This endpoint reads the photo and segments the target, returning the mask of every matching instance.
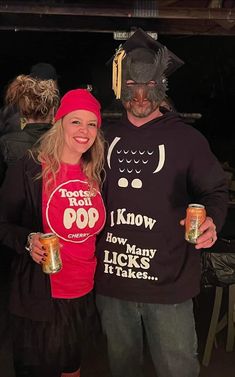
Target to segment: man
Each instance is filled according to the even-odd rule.
[[[226,179],[218,161],[212,153],[205,138],[190,125],[185,125],[176,113],[163,111],[160,105],[166,95],[167,85],[167,77],[183,63],[171,52],[139,29],[134,34],[114,56],[113,88],[118,99],[120,97],[126,113],[117,124],[107,127],[105,134],[108,144],[104,190],[107,212],[107,222],[97,246],[98,264],[96,278],[97,302],[104,331],[107,337],[108,354],[113,377],[142,377],[143,345],[146,338],[158,377],[196,377],[199,373],[199,364],[197,358],[197,339],[194,320],[192,299],[200,292],[200,249],[212,247],[217,238],[217,233],[221,228],[226,214],[227,198]],[[195,246],[184,240],[184,219],[188,203],[199,203],[205,206],[207,213],[206,219],[200,228],[202,233]]]

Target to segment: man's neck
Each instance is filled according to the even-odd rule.
[[[151,121],[152,120],[162,116],[163,115],[160,111],[158,107],[154,112],[147,116],[142,118],[134,116],[132,113],[127,111],[127,117],[128,119],[134,126],[139,127],[140,127],[145,124]]]

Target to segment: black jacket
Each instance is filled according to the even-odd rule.
[[[20,124],[20,115],[18,109],[16,105],[7,105],[0,109],[0,136],[2,136],[8,133],[21,131]]]
[[[4,135],[0,138],[0,149],[4,157],[5,163],[9,166],[13,164],[24,155],[27,150],[32,147],[35,143],[44,133],[50,129],[51,125],[47,123],[30,123],[25,125],[25,129],[15,132],[11,132]]]
[[[3,244],[16,252],[12,268],[11,290],[10,297],[10,311],[17,315],[30,318],[34,320],[49,320],[51,312],[51,298],[50,281],[48,276],[42,272],[41,266],[34,262],[27,252],[25,248],[27,237],[30,232],[38,232],[43,231],[42,222],[42,179],[34,179],[41,170],[41,165],[37,163],[31,158],[25,156],[7,170],[6,176],[0,191],[0,200],[1,204],[0,211],[0,240]]]
[[[20,126],[20,118],[19,113],[17,107],[12,105],[8,105],[0,109],[0,141],[2,137],[3,136],[11,132],[17,132],[21,131]],[[4,178],[6,169],[7,168],[7,164],[5,160],[4,151],[1,145],[0,147],[0,187]],[[4,140],[3,138],[3,142],[4,144]]]

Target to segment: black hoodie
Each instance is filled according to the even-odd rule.
[[[180,220],[185,218],[186,209],[189,203],[205,204],[207,215],[213,219],[218,231],[222,228],[226,213],[228,200],[226,179],[220,164],[212,153],[205,138],[191,126],[183,123],[177,114],[169,112],[160,117],[139,127],[135,127],[126,117],[115,124],[108,126],[104,131],[108,145],[106,163],[106,179],[104,185],[104,195],[107,211],[107,222],[97,245],[98,266],[96,276],[96,285],[97,293],[126,300],[141,302],[171,304],[182,302],[198,294],[200,287],[200,252],[184,240],[184,228],[180,224]]]

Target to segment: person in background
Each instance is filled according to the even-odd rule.
[[[53,118],[59,104],[59,93],[55,80],[41,80],[25,75],[21,75],[16,77],[8,87],[7,96],[8,103],[17,103],[17,108],[21,118],[24,118],[24,129],[8,133],[0,137],[0,187],[4,180],[6,169],[17,162],[26,152],[30,148],[31,148],[40,137],[51,128]],[[11,253],[1,244],[2,265],[5,272],[3,276],[9,276],[9,269],[11,261]]]
[[[4,100],[4,105],[0,111],[0,137],[10,132],[16,132],[21,130],[25,123],[21,116],[20,116],[17,102],[13,101],[17,99],[12,92],[12,87],[14,80],[18,77],[16,77],[8,84],[6,90]],[[41,62],[31,66],[30,71],[28,75],[33,78],[37,78],[39,80],[53,80],[58,87],[58,79],[56,70],[52,64]]]
[[[113,60],[113,89],[117,98],[121,100],[125,110],[122,119],[103,129],[108,144],[105,167],[106,175],[103,188],[107,214],[107,221],[97,243],[96,300],[104,332],[106,336],[111,373],[113,377],[143,377],[144,339],[147,342],[156,372],[158,377],[197,377],[199,373],[199,363],[197,357],[197,338],[194,319],[192,298],[199,294],[200,286],[200,250],[211,247],[215,242],[226,215],[228,197],[225,175],[219,163],[211,151],[207,141],[200,133],[191,126],[184,124],[175,112],[167,111],[163,114],[160,105],[166,96],[167,84],[167,77],[184,63],[165,47],[145,33],[142,29],[138,29],[116,53]],[[188,243],[184,238],[184,227],[186,210],[189,203],[199,203],[206,207],[207,217],[200,227],[201,234],[195,245]]]
[[[7,87],[4,100],[5,104],[0,110],[0,140],[4,143],[8,140],[14,149],[15,140],[18,140],[21,146],[20,149],[21,151],[23,147],[22,140],[24,136],[19,134],[22,129],[23,130],[26,124],[27,120],[20,115],[18,100],[19,96],[14,93],[16,87],[18,83],[19,78],[22,75],[19,75],[9,83]],[[28,77],[36,78],[38,80],[53,80],[58,90],[57,75],[56,71],[53,65],[46,63],[41,62],[34,65],[30,68],[30,72]],[[9,162],[7,156],[3,154],[2,148],[0,148],[0,186],[2,182],[5,174],[5,171]],[[19,157],[18,154],[18,147],[17,150],[10,153],[14,155],[14,160]],[[31,142],[28,138],[26,147],[26,149]],[[33,142],[35,142],[35,138],[33,137]],[[10,133],[14,133],[13,135],[9,135]],[[23,89],[21,87],[21,92]]]
[[[51,127],[54,114],[59,104],[59,92],[56,84],[54,80],[42,80],[25,75],[20,75],[9,85],[7,95],[8,103],[16,103],[19,111],[20,117],[24,119],[24,125],[23,129],[3,135],[0,139],[0,150],[6,167],[16,163],[17,160],[22,157],[25,152]]]
[[[57,111],[54,125],[41,139],[40,143],[31,152],[29,156],[25,156],[7,170],[6,177],[2,186],[0,198],[2,204],[0,210],[0,242],[16,252],[12,271],[13,277],[9,308],[12,315],[12,327],[15,362],[19,374],[22,369],[31,377],[37,376],[52,377],[79,376],[82,353],[87,341],[86,332],[95,312],[92,294],[96,264],[95,249],[96,236],[103,227],[105,220],[105,209],[99,190],[103,160],[103,139],[100,129],[101,123],[100,104],[89,91],[81,89],[74,89],[65,94]],[[47,256],[39,238],[41,233],[52,233],[58,236],[61,247],[62,270],[49,276],[41,270]]]
[[[55,80],[41,80],[24,75],[20,75],[15,78],[8,88],[7,95],[7,101],[10,103],[17,103],[17,111],[12,113],[19,122],[19,115],[25,119],[25,127],[21,130],[19,124],[17,131],[7,133],[0,137],[0,187],[4,180],[7,168],[15,164],[40,137],[52,127],[52,121],[59,104],[59,94]],[[2,347],[0,354],[0,360],[4,350],[8,349],[8,354],[12,354],[6,330],[9,326],[8,301],[8,296],[10,281],[10,276],[11,264],[14,257],[14,252],[5,245],[1,243],[0,248],[1,254],[0,281],[2,292],[0,299],[2,318],[1,323],[2,331],[0,328]],[[17,181],[15,183],[17,189]]]

